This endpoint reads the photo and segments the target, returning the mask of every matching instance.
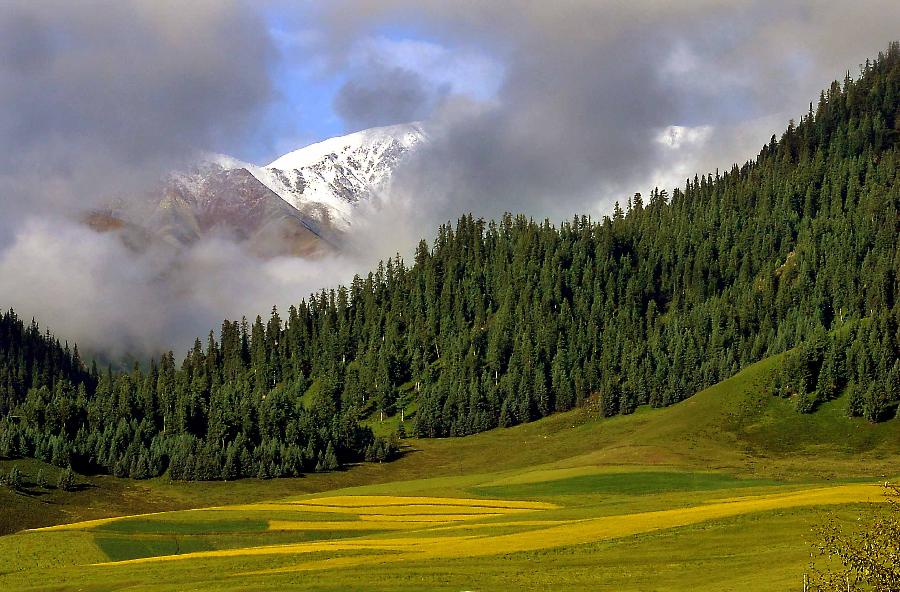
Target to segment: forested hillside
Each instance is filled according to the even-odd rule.
[[[892,419],[900,401],[900,335],[898,228],[900,142],[900,45],[894,43],[854,79],[833,84],[801,120],[764,146],[756,159],[725,172],[694,177],[681,189],[634,196],[601,222],[580,216],[558,226],[519,216],[488,222],[468,216],[440,228],[433,246],[421,241],[409,266],[397,256],[348,286],[320,293],[263,322],[225,322],[219,335],[197,344],[179,366],[171,352],[145,369],[124,373],[85,371],[76,355],[7,314],[0,346],[0,454],[35,456],[60,464],[76,460],[122,475],[145,477],[169,470],[173,478],[229,478],[244,475],[290,475],[306,470],[327,469],[354,458],[386,458],[393,449],[358,423],[373,413],[392,415],[403,408],[406,430],[422,436],[461,435],[524,422],[573,407],[595,394],[605,415],[629,413],[639,405],[667,406],[734,374],[749,363],[803,344],[781,372],[772,390],[795,400],[799,412],[850,389],[848,413],[876,421]]]

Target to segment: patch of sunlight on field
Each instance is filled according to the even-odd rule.
[[[572,545],[621,537],[756,512],[799,507],[853,503],[872,503],[883,501],[881,487],[873,485],[845,485],[834,487],[820,488],[785,494],[771,494],[719,501],[714,500],[700,506],[580,520],[575,520],[570,523],[541,530],[539,537],[532,532],[490,537],[491,554],[501,552],[506,553]],[[485,554],[483,547],[466,540],[453,547],[432,550],[444,555],[461,556],[475,556]]]
[[[71,530],[67,531],[34,533],[26,532],[14,537],[0,537],[0,556],[3,560],[0,564],[0,572],[34,569],[43,571],[62,567],[106,561],[107,557],[96,544],[94,538],[90,533]]]
[[[499,479],[470,488],[473,492],[483,495],[502,497],[544,498],[563,495],[596,494],[648,495],[671,492],[777,486],[782,484],[770,480],[740,479],[724,473],[650,470],[646,467],[639,471],[614,470],[589,466],[572,469],[541,470]]]
[[[357,530],[366,531],[416,528],[416,524],[394,521],[327,521],[271,520],[268,525],[268,530],[273,531],[319,531],[342,530],[346,531]]]
[[[166,514],[165,512],[154,512],[151,513],[128,515],[90,520],[25,530],[24,532],[45,532],[75,530],[88,530],[114,522],[137,518],[141,518]]]
[[[57,525],[39,528],[29,529],[23,532],[46,532],[72,530],[85,530],[119,520],[125,519],[127,517],[112,517],[65,524]]]
[[[490,499],[449,498],[413,496],[351,496],[347,495],[300,500],[294,503],[305,505],[316,506],[327,506],[353,508],[396,506],[426,506],[443,508],[450,506],[469,506],[479,508],[494,508],[535,510],[556,509],[554,504],[542,502]]]
[[[479,484],[482,487],[526,484],[537,483],[590,475],[602,475],[606,474],[626,476],[637,472],[648,471],[659,471],[662,467],[657,466],[649,467],[630,467],[626,468],[589,465],[584,466],[555,468],[536,468],[524,471],[516,471],[512,475],[504,476]]]
[[[411,505],[407,506],[393,505],[382,506],[377,504],[377,499],[372,505],[351,507],[343,506],[328,506],[299,503],[267,503],[226,506],[210,509],[216,511],[276,511],[284,513],[309,511],[322,514],[391,516],[422,515],[469,514],[477,516],[487,513],[498,514],[515,514],[532,511],[539,509],[553,509],[557,507],[549,504],[541,508],[506,507],[489,505],[482,506],[454,505]]]
[[[421,545],[431,546],[444,542],[452,542],[472,537],[415,537],[411,538],[358,538],[348,539],[340,545],[333,541],[320,541],[308,543],[275,545],[206,551],[176,555],[169,555],[100,563],[94,565],[110,567],[122,565],[215,558],[237,557],[267,555],[297,555],[327,551],[337,552],[359,550],[373,550],[378,552],[401,551]]]
[[[288,513],[302,511],[298,504],[289,502],[259,502],[261,503],[242,504],[205,508],[204,511],[221,512],[231,512],[264,511],[284,513]],[[322,512],[322,510],[316,509],[316,512]]]
[[[298,508],[315,507],[320,513],[325,508],[353,509],[358,515],[359,524],[381,525],[396,520],[403,537],[378,534],[338,540],[324,540],[243,548],[202,551],[177,555],[150,557],[100,564],[111,568],[117,565],[166,561],[269,555],[291,555],[306,556],[319,552],[333,553],[332,557],[303,561],[294,565],[244,574],[267,574],[368,565],[390,562],[479,557],[556,548],[608,540],[758,512],[801,507],[856,503],[875,503],[883,500],[880,486],[865,484],[810,488],[792,492],[712,499],[690,507],[601,517],[560,520],[485,521],[472,524],[467,521],[529,511],[521,502],[497,500],[460,500],[449,498],[410,498],[412,506],[402,506],[403,498],[382,496],[343,498],[324,498],[313,504],[305,502],[293,505]],[[412,507],[421,513],[423,507],[433,513],[369,515],[373,509],[379,512]],[[436,536],[439,531],[452,528],[473,529],[469,534]],[[550,504],[524,502],[531,505],[531,511],[541,513],[558,507]],[[296,522],[297,530],[318,528],[318,522]],[[513,527],[521,530],[501,534],[488,532],[491,527],[499,529]],[[273,521],[269,527],[291,528],[291,521]],[[421,524],[412,524],[412,517],[423,517],[431,520]],[[476,511],[457,514],[459,508],[468,508]],[[347,530],[348,522],[340,522],[339,527]],[[357,553],[345,557],[339,554],[351,551]],[[460,526],[452,523],[457,519],[464,521]],[[383,498],[387,503],[378,505]]]
[[[424,523],[442,523],[472,520],[505,515],[497,513],[486,513],[452,514],[409,514],[387,515],[369,514],[359,516],[360,520],[367,521],[371,520],[378,521],[392,522]]]
[[[473,523],[457,524],[446,526],[441,526],[429,529],[431,532],[457,530],[472,530],[490,528],[503,528],[514,527],[518,528],[527,527],[556,526],[569,523],[572,520],[523,520],[519,521],[497,521]]]
[[[486,514],[516,514],[536,511],[522,508],[506,508],[487,506],[482,507],[464,506],[415,505],[411,506],[382,506],[374,505],[350,508],[344,507],[312,506],[298,505],[294,507],[299,511],[306,509],[314,510],[320,512],[332,512],[338,514],[346,514],[380,516],[423,516],[432,515],[441,516],[450,514],[459,515],[471,515],[476,516]]]

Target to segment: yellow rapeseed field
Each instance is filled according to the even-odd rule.
[[[268,526],[268,530],[275,531],[324,531],[379,530],[416,528],[420,525],[396,521],[328,521],[270,520]]]
[[[343,530],[392,529],[403,530],[404,539],[380,534],[363,536],[358,538],[207,551],[167,556],[152,557],[100,564],[108,566],[165,561],[260,555],[305,555],[317,552],[332,552],[334,557],[309,561],[259,573],[270,573],[374,564],[422,559],[476,557],[583,544],[756,512],[799,507],[853,503],[871,503],[883,501],[881,490],[877,485],[853,484],[829,487],[819,487],[793,492],[715,499],[692,507],[572,520],[527,520],[454,525],[453,521],[472,520],[527,511],[539,512],[557,508],[551,504],[512,501],[364,496],[325,498],[292,504],[298,510],[308,507],[319,512],[335,509],[357,513],[359,519],[344,522],[270,521],[270,529],[320,530],[331,528]],[[472,534],[457,536],[430,536],[429,532],[451,528],[470,528],[478,526]],[[483,532],[491,527],[521,527],[523,531],[503,534]],[[271,504],[252,504],[247,506],[256,510]],[[339,556],[343,552],[356,552],[351,556]],[[460,508],[469,508],[472,512],[460,513]],[[276,504],[279,510],[290,504]],[[404,514],[408,510],[415,510],[416,514]]]
[[[330,506],[351,508],[397,506],[424,506],[437,507],[470,506],[480,508],[524,509],[532,510],[555,509],[555,505],[550,503],[529,501],[488,499],[426,497],[416,496],[384,496],[378,495],[366,496],[359,495],[355,496],[339,496],[316,498],[305,500],[299,500],[294,503],[313,506]]]
[[[73,523],[56,525],[47,527],[37,528],[27,530],[26,532],[44,532],[53,531],[76,530],[87,530],[95,527],[131,517],[132,516],[124,516],[120,517],[103,518]]]

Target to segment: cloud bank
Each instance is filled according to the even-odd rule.
[[[14,307],[21,316],[34,317],[63,338],[78,341],[82,349],[113,358],[129,355],[140,357],[173,347],[181,351],[224,319],[266,312],[274,304],[285,306],[314,288],[334,282],[327,265],[296,260],[258,260],[231,243],[219,240],[203,242],[184,254],[156,249],[138,255],[126,249],[114,233],[98,234],[80,224],[83,211],[114,196],[131,197],[157,185],[164,174],[183,165],[198,150],[228,149],[247,140],[273,93],[268,68],[274,56],[266,24],[250,6],[234,0],[85,2],[12,0],[0,12],[0,135],[0,307]]]
[[[773,2],[753,0],[623,1],[568,0],[553,3],[512,0],[375,0],[364,3],[334,1],[322,10],[332,57],[336,61],[384,27],[402,25],[450,46],[477,48],[502,60],[505,71],[492,100],[445,100],[433,117],[435,142],[401,175],[396,188],[421,224],[450,219],[467,210],[492,217],[506,210],[561,220],[577,213],[608,213],[615,198],[623,202],[634,191],[647,191],[655,185],[678,186],[689,176],[751,159],[770,135],[783,129],[790,117],[798,118],[828,82],[885,47],[896,34],[900,5],[888,0],[866,0],[856,3],[792,0]],[[685,139],[676,145],[665,139],[679,129]]]
[[[684,2],[564,0],[552,3],[523,0],[342,0],[304,5],[303,26],[301,52],[279,56],[268,15],[298,11],[295,4],[271,0],[261,6],[238,0],[80,2],[8,0],[0,16],[0,307],[12,306],[91,350],[115,356],[184,348],[226,318],[265,313],[274,303],[283,308],[311,291],[345,280],[380,256],[409,252],[419,237],[430,237],[436,225],[470,211],[487,217],[510,211],[559,220],[579,213],[602,214],[634,192],[682,184],[685,177],[747,160],[792,117],[799,117],[829,82],[880,50],[896,35],[900,4],[887,0],[833,1],[688,0]],[[343,255],[314,261],[287,259],[259,260],[228,241],[213,238],[179,254],[152,250],[139,256],[125,250],[115,236],[92,233],[77,221],[83,210],[110,197],[137,195],[201,150],[235,153],[260,136],[267,108],[280,99],[272,67],[282,59],[311,65],[339,77],[332,110],[350,128],[426,119],[432,142],[396,174],[393,189],[380,210],[364,211]]]

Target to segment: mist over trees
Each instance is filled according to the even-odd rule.
[[[668,406],[728,377],[754,361],[801,346],[787,357],[772,389],[794,399],[799,412],[813,411],[818,404],[848,392],[848,413],[876,421],[893,418],[900,400],[900,308],[897,301],[900,261],[897,251],[900,153],[900,45],[895,44],[863,67],[859,79],[833,83],[803,118],[764,146],[756,159],[723,173],[695,176],[680,189],[633,196],[599,222],[580,215],[558,226],[510,214],[491,222],[463,215],[454,226],[442,225],[432,246],[422,240],[410,265],[396,256],[347,286],[320,292],[265,321],[224,322],[219,333],[198,341],[179,365],[172,353],[127,373],[85,367],[77,352],[7,312],[0,327],[0,456],[35,456],[65,467],[67,462],[138,478],[168,473],[178,480],[294,475],[364,458],[385,460],[396,452],[394,443],[375,439],[362,420],[402,414],[406,431],[423,437],[457,436],[531,421],[597,396],[603,415],[628,414],[640,405]]]
[[[302,371],[283,366],[275,353],[280,335],[277,314],[267,324],[223,323],[220,343],[210,334],[207,349],[198,341],[178,368],[171,352],[151,364],[148,371],[137,366],[130,372],[99,371],[95,365],[86,369],[76,349],[71,350],[32,323],[27,325],[10,311],[0,317],[0,341],[3,345],[0,369],[0,455],[7,457],[33,456],[62,467],[73,465],[84,471],[105,470],[115,475],[146,479],[167,471],[172,479],[199,480],[292,476],[305,472],[335,470],[343,463],[362,459],[380,449],[380,460],[389,460],[397,453],[397,443],[374,438],[370,429],[361,427],[349,410],[336,409],[314,394],[308,407],[300,398],[310,386]]]

